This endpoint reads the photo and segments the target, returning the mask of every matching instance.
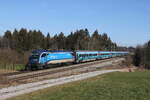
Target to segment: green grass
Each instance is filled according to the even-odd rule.
[[[24,70],[25,69],[25,65],[21,64],[17,64],[16,66],[15,64],[15,70],[19,70],[17,71]]]
[[[25,65],[21,64],[13,64],[15,65],[11,64],[7,65],[9,64],[5,65],[0,65],[0,69],[13,70],[14,70],[18,71],[23,70],[25,69]]]
[[[89,79],[72,83],[70,83],[62,85],[49,88],[45,89],[35,92],[17,97],[10,99],[11,100],[150,100],[150,72],[148,71],[144,72],[135,72],[127,73],[116,72],[103,75],[99,76]]]

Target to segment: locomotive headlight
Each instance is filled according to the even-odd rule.
[[[37,62],[39,60],[37,59],[33,59],[33,61]]]

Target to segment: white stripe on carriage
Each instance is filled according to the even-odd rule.
[[[74,59],[63,59],[61,60],[53,60],[46,63],[48,64],[52,64],[61,63],[70,62],[74,62]]]

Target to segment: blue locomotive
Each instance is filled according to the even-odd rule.
[[[88,61],[102,59],[110,58],[114,57],[123,56],[128,54],[128,52],[124,52],[110,51],[57,51],[41,50],[34,50],[29,58],[28,67],[28,68],[33,69],[31,68],[36,68],[36,69],[48,67],[48,65],[56,64],[71,63],[78,63]]]

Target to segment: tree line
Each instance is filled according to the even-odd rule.
[[[147,68],[145,69],[150,69],[150,41],[148,41],[148,42],[141,46],[138,46],[135,48],[133,60],[133,64],[138,67]]]
[[[106,33],[100,34],[99,33],[97,30],[92,33],[94,34],[90,35],[88,29],[83,29],[72,32],[68,35],[67,36],[62,32],[59,33],[61,34],[57,34],[53,36],[51,36],[49,32],[45,37],[42,32],[39,30],[28,30],[24,28],[23,28],[18,31],[16,29],[12,32],[8,30],[4,33],[4,34],[0,39],[0,48],[9,48],[21,53],[27,51],[35,49],[43,49],[62,50],[103,50],[107,51],[114,50],[119,50],[119,47],[117,47],[117,44],[113,42],[112,41],[108,36]]]

